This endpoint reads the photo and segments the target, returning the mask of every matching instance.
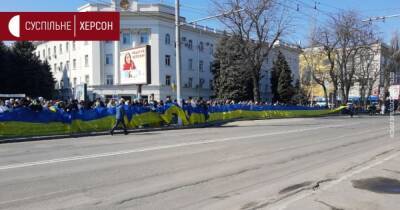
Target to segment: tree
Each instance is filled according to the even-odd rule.
[[[357,65],[358,67],[355,74],[356,79],[354,80],[359,83],[360,100],[361,104],[366,106],[367,105],[366,101],[369,99],[372,94],[373,89],[375,85],[380,74],[379,67],[374,63],[375,59],[375,54],[376,56],[380,47],[373,45],[365,46],[365,48],[361,49],[358,55],[358,61]]]
[[[251,79],[243,75],[247,75],[247,70],[245,65],[243,65],[243,60],[245,60],[242,54],[240,53],[241,43],[237,36],[224,36],[219,42],[216,49],[215,56],[215,60],[213,64],[214,86],[214,93],[217,98],[231,99],[236,101],[251,100],[252,98],[252,86]]]
[[[288,65],[283,54],[279,51],[277,57],[277,58],[274,62],[273,60],[273,65],[271,71],[271,76],[270,81],[271,85],[272,101],[274,103],[280,101],[280,96],[278,91],[279,79],[280,75],[282,70],[286,68],[285,65]]]
[[[8,48],[1,40],[0,43],[0,84],[3,84],[1,85],[0,86],[0,93],[4,92],[9,80],[9,78],[7,78],[10,73],[9,66],[9,53]]]
[[[288,64],[284,56],[282,55],[278,56],[277,60],[275,63],[277,69],[280,69],[276,72],[279,72],[279,76],[277,90],[279,101],[284,103],[287,104],[292,102],[292,99],[295,93],[293,85],[292,73]]]
[[[6,50],[5,56],[1,56],[1,60],[5,59],[5,64],[0,64],[1,65],[5,65],[5,67],[2,66],[1,71],[0,81],[2,85],[0,87],[0,93],[19,94],[23,93],[29,96],[35,97],[42,96],[48,98],[52,98],[54,91],[54,79],[50,70],[50,66],[46,63],[41,62],[34,53],[35,47],[32,42],[21,41],[23,42],[15,42],[11,48]],[[0,50],[0,55],[4,50]]]
[[[296,80],[295,86],[294,88],[295,94],[292,99],[293,103],[294,104],[299,105],[303,105],[307,104],[308,100],[308,96],[305,90],[302,88],[300,80]]]
[[[277,41],[282,37],[287,30],[289,25],[289,16],[287,13],[287,8],[273,0],[229,0],[219,1],[215,0],[213,1],[218,13],[224,13],[225,15],[220,18],[221,22],[225,24],[229,30],[229,33],[240,38],[239,39],[242,47],[239,52],[247,59],[243,62],[248,70],[247,74],[252,81],[254,101],[260,101],[260,81],[262,77],[262,67]],[[226,11],[233,11],[241,9],[241,12],[236,12],[226,13]]]
[[[329,80],[332,85],[332,89],[333,103],[335,107],[338,106],[337,99],[339,87],[338,71],[337,71],[335,51],[337,47],[338,43],[338,39],[336,38],[335,33],[331,26],[335,23],[331,21],[329,23],[317,29],[316,32],[312,34],[311,40],[312,46],[317,46],[321,48],[322,53],[326,58],[329,64],[328,74],[329,76]]]
[[[356,73],[359,62],[358,62],[360,51],[365,48],[367,48],[372,44],[376,43],[378,39],[375,36],[373,27],[369,24],[363,23],[358,13],[351,11],[341,11],[336,15],[332,16],[329,22],[325,25],[319,28],[313,37],[313,42],[322,47],[323,51],[327,57],[330,64],[330,71],[329,69],[330,81],[333,86],[333,96],[335,105],[337,105],[336,100],[339,91],[343,102],[341,103],[347,103],[348,101],[350,90],[356,81]]]
[[[338,69],[338,75],[339,87],[341,94],[342,98],[342,102],[346,104],[348,101],[350,89],[354,85],[356,72],[358,63],[357,60],[359,57],[360,50],[370,47],[370,45],[376,42],[377,40],[374,35],[373,29],[369,24],[363,23],[358,13],[351,11],[343,11],[345,12],[340,12],[334,20],[334,24],[333,26],[335,34],[337,41],[337,46],[335,49],[335,53],[336,61]]]
[[[309,70],[312,80],[322,87],[324,94],[325,101],[327,107],[329,104],[328,94],[328,90],[327,83],[328,83],[330,78],[329,67],[326,66],[325,61],[327,61],[326,55],[321,49],[321,48],[313,44],[310,48],[303,52],[302,56],[303,56],[305,63],[305,67],[308,72]],[[311,84],[312,86],[312,81]]]

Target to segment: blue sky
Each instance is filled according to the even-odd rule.
[[[317,0],[317,10],[314,9],[315,4],[315,0],[287,0],[284,4],[288,7],[293,19],[293,24],[292,33],[284,38],[290,42],[295,42],[302,41],[302,43],[306,42],[310,29],[314,24],[318,24],[325,20],[328,13],[334,13],[342,9],[350,9],[357,10],[363,17],[367,19],[372,16],[379,16],[396,14],[400,14],[400,7],[399,0]],[[108,2],[111,0],[22,0],[4,1],[0,8],[0,11],[75,11],[80,6],[88,2]],[[207,16],[212,12],[212,0],[181,0],[182,8],[182,14],[189,20],[193,20]],[[388,41],[393,32],[400,29],[400,17],[374,23],[379,29],[383,38]],[[153,3],[158,2],[162,2],[173,5],[174,0],[139,0],[139,2]],[[216,21],[208,21],[201,24],[222,29],[222,25]],[[314,21],[314,16],[318,17]],[[299,6],[299,12],[296,11]]]

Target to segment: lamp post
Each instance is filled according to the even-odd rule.
[[[176,37],[175,35],[176,43],[176,47],[175,45],[176,51],[176,84],[177,96],[177,100],[179,105],[182,105],[181,88],[181,47],[180,25],[181,27],[180,18],[180,2],[179,0],[175,0],[175,17]]]

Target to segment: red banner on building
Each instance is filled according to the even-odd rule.
[[[65,40],[92,41],[113,40],[118,41],[120,38],[120,16],[118,12],[0,12],[0,40],[19,41],[25,40],[28,41],[56,41]]]

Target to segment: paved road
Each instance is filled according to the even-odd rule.
[[[398,209],[400,194],[382,194],[363,189],[357,189],[347,184],[360,176],[385,176],[384,172],[392,173],[391,178],[399,178],[400,165],[392,163],[399,160],[400,152],[400,134],[397,130],[394,138],[389,138],[389,119],[385,117],[364,117],[351,118],[347,117],[336,117],[233,122],[220,127],[139,133],[127,135],[106,136],[6,144],[0,144],[0,209],[148,209],[292,209],[390,209]],[[351,196],[365,196],[375,205],[366,205]],[[346,186],[346,194],[340,190],[341,185]],[[395,123],[399,123],[399,116]]]

